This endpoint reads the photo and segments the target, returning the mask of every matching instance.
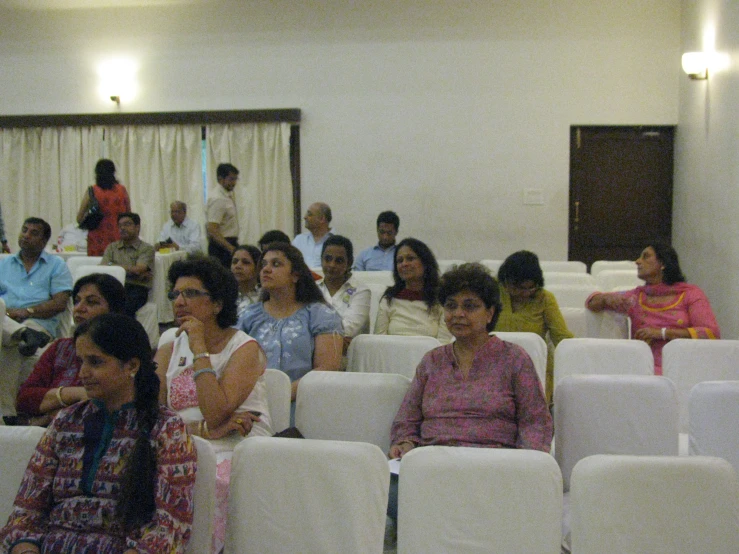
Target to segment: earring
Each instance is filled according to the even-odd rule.
[[[133,379],[134,379],[136,374],[137,373],[133,372],[131,373],[130,374],[130,378]]]

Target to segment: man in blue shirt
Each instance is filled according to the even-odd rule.
[[[309,268],[321,268],[321,256],[323,244],[331,234],[331,230],[329,226],[332,216],[330,207],[326,204],[321,202],[317,202],[310,205],[304,217],[304,225],[306,232],[298,235],[292,240],[292,245],[299,249],[303,255],[305,261]]]
[[[72,278],[65,262],[59,257],[43,251],[51,235],[51,229],[48,223],[41,218],[31,217],[24,221],[19,238],[20,251],[16,254],[0,260],[0,300],[4,303],[5,313],[2,342],[3,346],[17,345],[21,354],[28,357],[33,354],[57,335],[59,314],[66,309],[72,288]]]
[[[362,251],[357,257],[354,266],[354,270],[359,271],[392,271],[394,264],[394,258],[396,247],[396,237],[399,226],[399,217],[394,211],[385,211],[380,213],[377,219],[377,226],[378,244]]]

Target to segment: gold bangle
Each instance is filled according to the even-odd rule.
[[[65,403],[62,398],[61,391],[65,387],[61,386],[56,389],[56,397],[61,407],[67,407],[70,405],[66,403]]]

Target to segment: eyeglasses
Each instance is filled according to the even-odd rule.
[[[206,291],[195,289],[185,289],[181,290],[173,290],[168,293],[168,297],[170,301],[174,301],[181,295],[186,300],[190,300],[205,296],[210,296],[210,293]]]
[[[452,301],[446,301],[443,306],[444,310],[452,312],[460,308],[467,313],[471,313],[476,311],[484,307],[484,304],[470,301],[463,302],[462,304],[458,304]]]

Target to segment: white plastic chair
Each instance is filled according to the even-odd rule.
[[[75,276],[75,272],[78,267],[85,266],[99,266],[102,260],[102,256],[75,256],[67,259],[66,262],[68,268],[73,277]]]
[[[572,473],[572,553],[611,554],[615,552],[635,552],[657,554],[693,554],[697,553],[736,554],[739,542],[739,484],[730,463],[718,458],[647,456],[593,456],[580,461]]]
[[[347,353],[348,359],[347,372],[395,373],[411,378],[415,375],[416,368],[425,354],[429,351],[442,345],[435,337],[419,336],[373,335],[359,335],[352,340]]]
[[[377,446],[368,443],[252,437],[241,442],[235,449],[232,461],[225,554],[317,553],[328,554],[377,554],[382,553],[388,495],[389,471],[386,456]]]
[[[562,272],[583,273],[587,273],[587,268],[586,264],[580,261],[540,261],[539,263],[543,272]]]
[[[617,339],[628,339],[632,336],[630,328],[631,324],[629,317],[621,313],[609,311],[604,311],[596,313],[586,309],[587,335],[588,338]]]
[[[295,425],[306,438],[366,442],[377,446],[386,453],[390,446],[390,429],[410,384],[410,378],[401,375],[372,373],[353,373],[313,371],[301,379],[296,401]]]
[[[162,347],[164,345],[173,342],[176,338],[176,333],[179,327],[173,327],[164,331],[161,335],[158,342],[157,349]]]
[[[74,282],[87,275],[98,273],[111,275],[118,280],[121,284],[125,284],[125,269],[120,266],[103,266],[96,264],[76,264],[71,272]],[[81,259],[79,258],[70,258],[73,259]]]
[[[654,375],[654,362],[651,350],[645,342],[634,340],[582,338],[561,340],[555,351],[554,358],[554,377],[555,391],[558,384],[566,377],[572,375]]]
[[[553,285],[589,285],[594,286],[596,283],[595,279],[588,273],[558,272],[547,272],[545,271],[543,275],[546,289]]]
[[[614,289],[626,287],[630,289],[639,286],[644,285],[644,281],[638,278],[636,269],[632,270],[602,270],[597,276],[596,281],[598,288],[603,291],[614,291]]]
[[[388,286],[378,283],[374,283],[366,285],[370,290],[370,312],[369,316],[370,326],[370,334],[373,332],[379,309],[379,305],[382,297]]]
[[[587,309],[582,307],[561,307],[560,310],[570,332],[572,332],[575,338],[588,338],[588,324]]]
[[[287,374],[280,370],[271,368],[267,368],[264,375],[266,387],[270,419],[272,424],[272,430],[276,433],[290,427],[291,382]]]
[[[663,375],[671,379],[676,384],[680,411],[680,433],[688,433],[689,425],[688,399],[692,388],[697,384],[704,381],[732,381],[739,380],[739,340],[707,340],[677,339],[668,342],[663,349]]]
[[[197,470],[193,493],[194,509],[191,537],[186,549],[187,554],[197,554],[210,552],[213,532],[216,500],[215,494],[217,466],[216,455],[209,441],[197,436],[191,436],[197,451]]]
[[[527,352],[533,363],[543,388],[546,382],[547,352],[547,344],[540,336],[534,333],[524,332],[495,332],[491,334],[496,336],[505,341],[513,343],[521,347]]]
[[[458,266],[464,264],[466,260],[456,259],[439,259],[437,261],[439,268],[439,274],[441,275],[447,271],[453,266]]]
[[[739,433],[737,433],[737,422],[739,422],[739,381],[709,381],[696,384],[690,392],[689,401],[689,455],[695,455],[720,457],[731,463],[735,470],[739,475]]]
[[[595,284],[547,284],[546,289],[554,295],[560,308],[566,307],[583,308],[588,297],[594,292],[598,290]]]
[[[504,260],[490,259],[486,259],[484,260],[480,260],[480,264],[488,268],[493,276],[497,279],[497,275],[500,267],[503,264]]]
[[[382,285],[386,288],[393,285],[394,281],[392,271],[352,271],[352,276],[359,282],[366,285]]]
[[[45,432],[44,428],[31,426],[0,426],[0,472],[0,520],[4,525],[10,514],[23,477],[31,457],[39,441]]]
[[[590,274],[594,277],[597,277],[600,272],[604,270],[636,270],[636,265],[634,261],[628,260],[614,261],[598,260],[593,263],[590,270]]]
[[[398,553],[421,554],[444,552],[459,554],[489,552],[503,552],[508,554],[559,553],[562,492],[562,481],[559,469],[551,456],[540,451],[430,446],[414,449],[404,456],[400,466],[398,509]]]

